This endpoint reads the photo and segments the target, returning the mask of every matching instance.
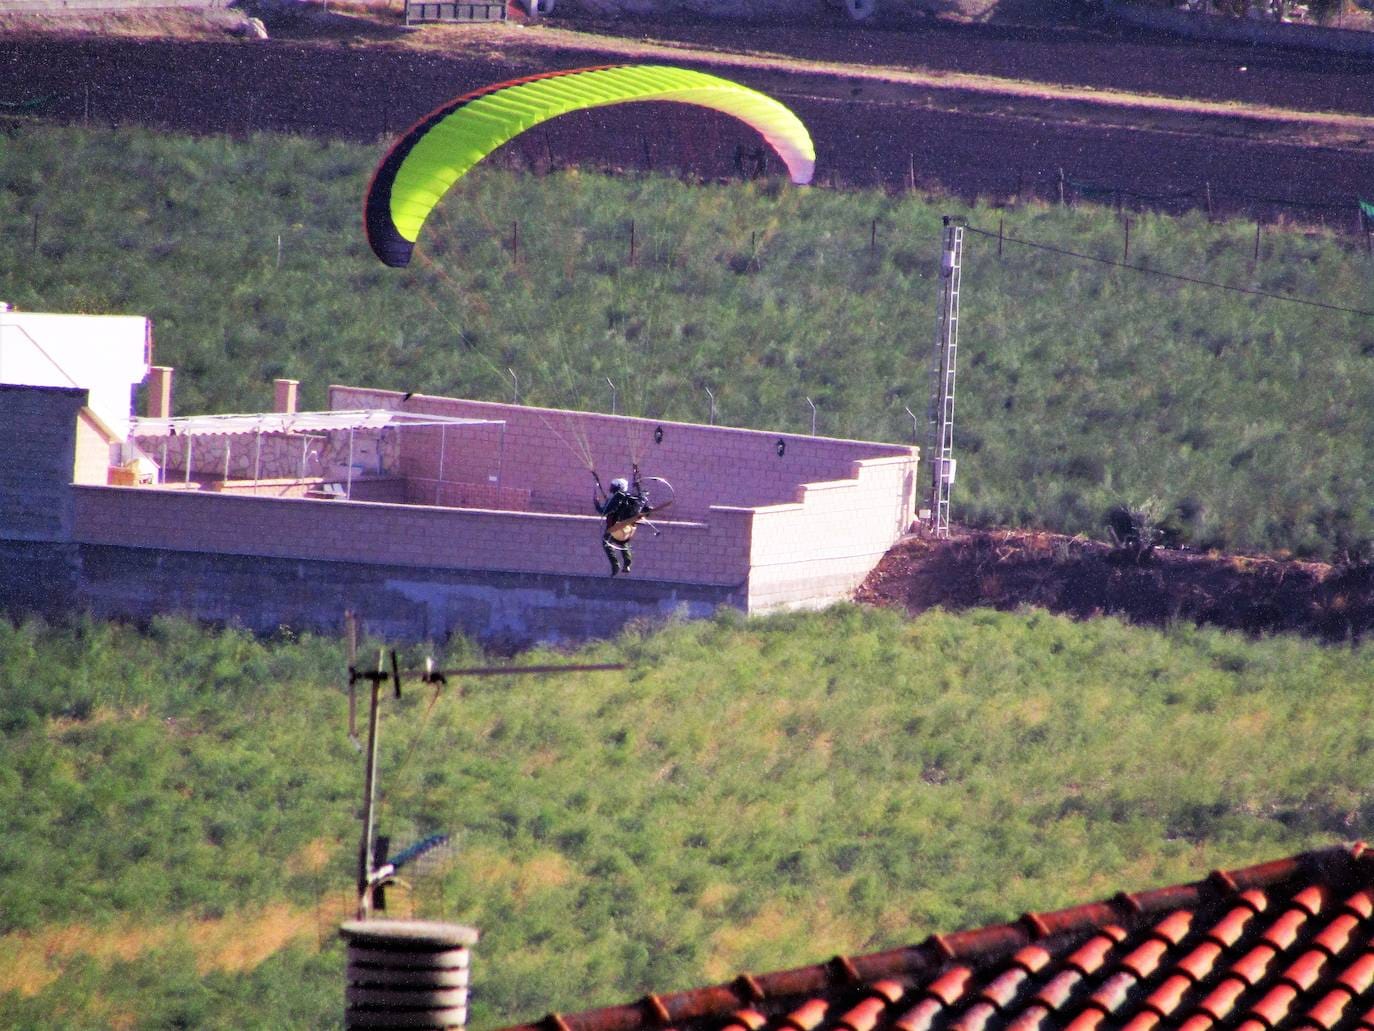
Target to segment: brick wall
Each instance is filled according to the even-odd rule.
[[[457,430],[462,446],[445,439],[440,501],[503,505],[506,511],[399,503],[402,480],[369,481],[388,491],[377,500],[329,501],[180,489],[72,484],[84,390],[0,387],[0,439],[26,443],[0,459],[0,536],[14,542],[71,542],[81,554],[61,552],[52,562],[75,575],[91,605],[99,579],[99,612],[186,611],[207,619],[232,609],[253,625],[291,609],[250,572],[264,562],[281,571],[330,568],[346,583],[413,581],[414,611],[397,625],[428,627],[478,627],[485,611],[495,626],[518,625],[538,639],[542,619],[555,637],[585,623],[589,596],[596,598],[598,626],[613,626],[618,597],[625,612],[668,613],[681,601],[697,614],[714,599],[753,610],[824,603],[844,597],[909,523],[916,486],[915,453],[907,447],[533,409],[423,397],[418,407],[438,414],[505,419],[504,432],[485,426]],[[606,589],[601,519],[591,511],[591,478],[573,448],[588,447],[608,480],[638,458],[647,476],[665,475],[677,486],[680,503],[654,517],[662,534],[645,525],[635,540],[635,577]],[[440,471],[433,433],[412,429],[398,435],[396,465],[414,472]],[[345,407],[399,406],[399,395],[335,388]],[[314,620],[338,599],[328,588],[301,587]],[[171,562],[178,572],[150,594],[144,579]],[[113,556],[104,575],[87,574],[87,559],[97,555]],[[241,590],[222,582],[227,570],[245,585]],[[416,476],[417,489],[436,483]],[[533,511],[509,511],[526,502]]]
[[[371,562],[414,567],[582,575],[603,575],[607,564],[600,546],[601,519],[594,515],[520,514],[374,503],[238,496],[204,492],[115,487],[77,487],[74,534],[81,543],[117,546],[347,562]],[[717,513],[710,525],[688,521],[667,522],[661,538],[644,531],[636,540],[637,569],[655,581],[741,586],[748,576],[751,513],[740,511]]]
[[[78,388],[0,385],[0,508],[0,539],[23,541],[61,541],[70,539],[73,530],[72,481],[76,464],[76,443],[78,416],[87,401],[88,391]]]
[[[410,504],[458,508],[476,508],[506,511],[531,511],[530,491],[520,489],[498,487],[489,483],[470,483],[438,480],[419,477],[405,478],[405,501]],[[380,500],[375,497],[366,500]]]
[[[898,457],[914,463],[916,450],[907,446],[584,413],[417,395],[405,402],[397,392],[331,386],[331,408],[403,408],[407,411],[460,417],[505,420],[505,429],[472,427],[449,431],[444,456],[445,478],[481,482],[497,474],[500,486],[530,489],[533,510],[572,513],[589,512],[593,485],[586,463],[592,462],[606,484],[615,476],[628,476],[630,464],[637,461],[644,476],[664,476],[677,490],[673,516],[707,519],[712,506],[752,507],[800,501],[800,484],[852,478],[856,459]],[[406,475],[437,476],[437,434],[429,430],[406,429],[401,442],[401,466]],[[661,442],[655,442],[655,431],[662,428]]]
[[[910,525],[918,488],[915,463],[899,457],[854,462],[854,479],[805,485],[800,503],[755,510],[748,607],[752,613],[781,607],[812,606],[848,596]]]
[[[104,484],[108,481],[110,465],[110,438],[97,422],[88,409],[83,409],[77,419],[73,478],[76,483]]]

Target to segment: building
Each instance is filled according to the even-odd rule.
[[[457,630],[495,644],[571,641],[612,633],[630,620],[707,615],[723,604],[751,613],[828,604],[848,596],[911,523],[918,492],[916,449],[907,446],[652,420],[334,386],[324,412],[297,412],[295,381],[277,380],[275,412],[181,417],[172,415],[172,369],[153,365],[149,333],[135,366],[109,371],[111,353],[127,351],[123,323],[86,317],[80,324],[83,342],[52,362],[62,373],[16,375],[0,385],[0,559],[9,613],[89,611],[95,615],[141,619],[169,612],[268,632],[282,625],[334,632],[351,609],[372,633],[392,639],[436,639]],[[671,506],[637,537],[634,576],[608,580],[589,465],[607,480],[627,473],[634,462]],[[71,318],[0,313],[0,348],[51,351],[46,320]],[[130,370],[149,374],[145,415],[134,417],[131,399]]]

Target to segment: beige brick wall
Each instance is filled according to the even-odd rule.
[[[393,504],[237,496],[191,491],[114,487],[85,487],[76,489],[75,538],[82,543],[330,561],[369,562],[419,567],[603,576],[607,563],[600,546],[601,520],[596,516],[505,513]],[[661,538],[643,530],[636,540],[637,571],[654,580],[734,586],[744,583],[748,570],[750,512],[720,513],[710,525],[688,521],[665,523]]]
[[[854,479],[805,485],[800,503],[755,511],[749,594],[749,611],[764,611],[781,607],[814,606],[847,597],[911,524],[918,488],[915,463],[898,457],[854,462]]]
[[[167,489],[80,486],[75,489],[74,537],[85,544],[475,571],[604,576],[607,567],[600,543],[602,523],[591,507],[592,485],[580,449],[589,449],[606,481],[638,460],[646,476],[667,476],[678,490],[678,504],[654,517],[662,534],[645,525],[635,539],[637,579],[745,589],[750,610],[821,604],[846,596],[909,525],[916,487],[916,453],[910,447],[556,411],[419,396],[405,405],[407,410],[441,415],[504,420],[504,429],[481,426],[448,431],[440,470],[437,435],[431,428],[405,429],[398,436],[396,463],[411,480],[410,504],[231,495]],[[339,408],[400,407],[399,394],[335,387],[330,400]],[[456,504],[501,505],[505,511],[446,507]]]
[[[108,482],[110,463],[110,437],[98,424],[87,408],[83,409],[77,418],[73,479],[75,483],[104,484]]]
[[[480,483],[495,475],[500,486],[529,489],[533,510],[577,513],[589,511],[594,486],[586,463],[592,462],[606,484],[615,476],[628,475],[631,462],[638,462],[644,476],[661,476],[673,483],[677,496],[673,515],[706,518],[712,505],[752,507],[798,501],[801,484],[851,478],[857,459],[898,457],[914,463],[915,450],[907,446],[584,413],[417,395],[404,402],[400,393],[336,386],[330,388],[331,408],[395,408],[447,416],[504,420],[506,429],[471,427],[448,431],[444,456],[444,478]],[[438,476],[437,432],[428,428],[403,430],[400,463],[405,475]],[[778,441],[785,443],[783,456],[777,454]],[[661,443],[654,440],[657,429],[662,429]]]

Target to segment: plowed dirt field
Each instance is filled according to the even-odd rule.
[[[777,95],[798,110],[817,141],[820,185],[908,187],[911,183],[969,197],[1058,199],[1062,179],[1074,195],[1173,210],[1211,205],[1213,211],[1324,220],[1353,232],[1356,196],[1374,197],[1374,62],[1298,52],[1200,44],[1065,25],[1026,27],[951,24],[934,20],[861,28],[840,21],[769,27],[712,22],[590,24],[571,17],[528,26],[432,27],[409,33],[393,22],[321,13],[272,25],[266,42],[231,38],[222,31],[189,40],[9,31],[0,43],[0,117],[122,124],[135,122],[192,132],[288,131],[369,140],[399,131],[454,94],[525,73],[628,60],[671,61],[722,73]],[[507,159],[533,166],[589,160],[615,167],[677,168],[711,179],[750,172],[739,157],[758,144],[724,117],[706,119],[673,105],[631,105],[564,117],[513,145]]]

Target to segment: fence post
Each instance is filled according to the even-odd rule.
[[[1204,180],[1205,192],[1205,196],[1206,208],[1209,221],[1213,220],[1213,208],[1212,197],[1209,180]]]
[[[1063,167],[1059,168],[1059,198],[1061,206],[1066,204],[1065,193],[1065,175]]]
[[[876,229],[877,221],[875,217],[871,222],[870,243],[870,251],[872,252],[876,250]]]
[[[635,220],[631,218],[629,236],[629,264],[634,267],[636,259],[636,237]]]
[[[1260,256],[1261,230],[1262,230],[1261,224],[1257,222],[1254,247],[1253,260],[1257,262]]]
[[[517,219],[512,222],[512,264],[518,263],[519,257],[519,224]]]
[[[1131,222],[1129,217],[1123,217],[1124,240],[1123,247],[1123,261],[1129,261],[1130,230],[1131,226]]]
[[[1002,257],[1003,253],[1004,227],[1004,217],[999,215],[998,244],[998,251],[997,251],[999,259]]]

